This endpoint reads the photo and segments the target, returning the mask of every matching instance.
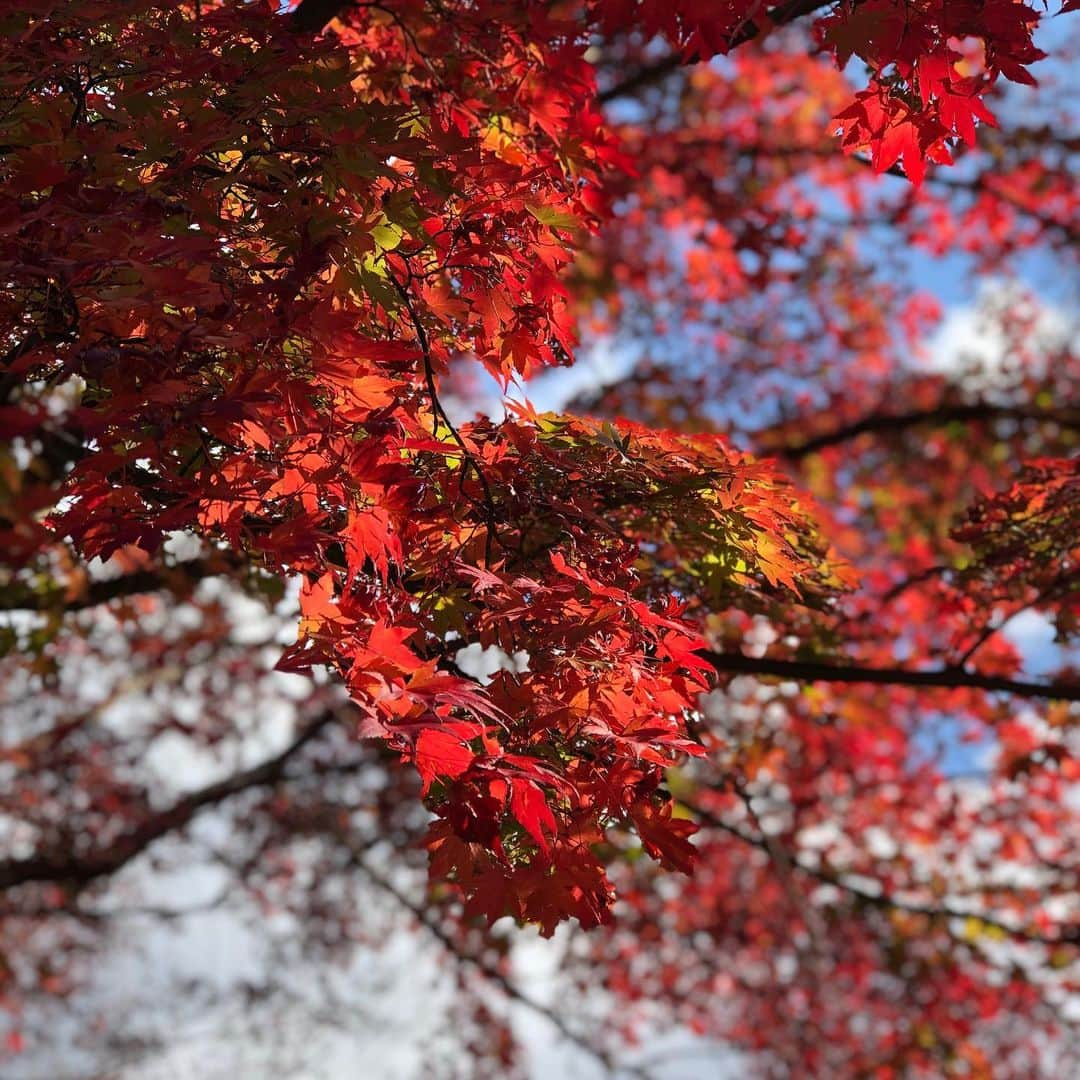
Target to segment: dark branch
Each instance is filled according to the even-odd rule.
[[[294,30],[299,33],[315,34],[320,31],[342,11],[345,7],[349,6],[349,0],[303,0],[294,10],[291,17]]]
[[[1080,683],[1042,684],[967,671],[956,666],[928,671],[918,671],[899,668],[883,668],[823,662],[750,657],[739,653],[724,653],[702,650],[699,654],[719,672],[771,676],[796,681],[812,681],[948,688],[966,688],[1013,694],[1019,696],[1074,701],[1080,701]]]
[[[653,63],[643,67],[597,95],[597,100],[604,105],[620,98],[628,96],[640,89],[660,82],[684,64],[683,58],[678,54],[670,54]]]
[[[462,451],[463,462],[475,472],[483,494],[483,504],[481,508],[486,521],[485,566],[492,565],[493,546],[498,539],[498,519],[492,491],[484,471],[473,453],[456,428],[441,402],[438,393],[429,338],[416,310],[408,289],[390,272],[390,278],[406,309],[423,357],[426,383],[432,407],[434,432],[437,436],[440,422],[444,424],[454,441]],[[460,479],[463,486],[468,470],[463,466]]]
[[[1070,429],[1080,429],[1080,410],[1044,410],[1015,406],[1005,406],[982,402],[966,404],[943,405],[932,408],[889,414],[878,413],[868,415],[856,421],[792,446],[780,446],[772,448],[766,443],[763,450],[788,458],[798,459],[828,447],[848,441],[864,434],[885,434],[923,425],[938,426],[954,422],[976,422],[1000,419],[1031,420],[1056,424]]]
[[[83,854],[64,852],[0,862],[0,891],[27,884],[51,882],[67,884],[81,888],[98,879],[115,873],[159,839],[183,828],[203,809],[220,804],[232,797],[250,789],[274,784],[283,778],[287,766],[302,748],[338,718],[330,709],[302,730],[290,744],[277,755],[261,764],[203,788],[181,799],[168,809],[151,817],[104,849]]]
[[[955,177],[939,167],[930,171],[926,179],[948,189],[978,193],[984,191],[1001,200],[1019,212],[1037,222],[1045,228],[1060,232],[1068,242],[1075,244],[1080,242],[1080,230],[1074,225],[1043,214],[1014,195],[981,177],[970,180]],[[910,182],[909,178],[900,164],[894,164],[883,173]],[[873,168],[871,160],[860,154],[851,154],[848,160]]]
[[[833,886],[851,896],[862,906],[921,915],[931,919],[965,920],[971,918],[1001,931],[1016,940],[1049,945],[1080,944],[1080,925],[1065,926],[1058,935],[1048,935],[1036,930],[1006,922],[994,914],[958,910],[945,905],[935,905],[903,900],[883,892],[875,893],[847,880],[844,876],[816,867],[807,866],[788,853],[785,862],[786,866],[822,883]],[[718,829],[772,856],[776,841],[762,833],[761,838],[746,832],[693,802],[684,801],[684,805],[701,821],[710,827]]]
[[[695,62],[676,53],[667,55],[633,73],[606,90],[599,93],[596,99],[602,104],[627,96],[646,86],[654,85],[685,64]],[[778,4],[767,13],[770,27],[781,26],[829,5],[821,0],[789,0],[789,2]],[[759,37],[762,31],[756,23],[746,21],[733,35],[728,44],[728,51]]]
[[[21,591],[12,587],[0,600],[0,611],[37,611],[41,612],[62,611],[72,612],[91,608],[116,599],[162,591],[176,592],[180,586],[186,588],[205,578],[225,572],[225,568],[202,560],[190,560],[171,567],[137,571],[110,579],[91,582],[83,593],[70,599],[55,591],[42,593]]]
[[[467,950],[445,929],[429,908],[413,901],[388,877],[372,866],[366,859],[367,844],[346,842],[353,865],[381,890],[391,896],[458,961],[475,969],[509,998],[545,1019],[564,1037],[594,1058],[611,1074],[623,1072],[648,1080],[649,1075],[644,1069],[631,1065],[617,1065],[608,1053],[572,1029],[559,1012],[542,1004],[518,988],[501,969],[483,956]]]

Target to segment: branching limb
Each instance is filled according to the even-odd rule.
[[[116,599],[164,591],[175,591],[180,584],[190,586],[204,579],[224,572],[222,567],[214,565],[207,561],[198,559],[179,563],[169,568],[140,570],[109,579],[91,582],[81,594],[68,599],[56,592],[37,593],[10,588],[0,600],[0,611],[52,612],[58,610],[72,612],[92,608]]]
[[[1016,696],[1070,701],[1080,701],[1080,683],[1036,683],[973,672],[957,667],[949,667],[927,671],[847,665],[824,662],[751,657],[738,653],[723,653],[703,649],[699,654],[719,672],[773,676],[794,681],[854,683],[945,688],[965,688],[1012,694]]]
[[[861,905],[923,916],[931,919],[958,920],[977,919],[980,923],[1000,931],[1017,941],[1053,946],[1068,945],[1080,945],[1080,924],[1063,927],[1061,934],[1050,935],[1005,921],[993,914],[957,910],[946,905],[935,905],[903,900],[883,891],[879,893],[872,892],[849,880],[842,875],[807,865],[788,854],[785,861],[785,866],[823,884],[832,886],[851,896]],[[683,800],[684,804],[700,821],[768,854],[775,861],[774,850],[776,840],[762,832],[760,836],[752,835],[692,801]]]
[[[449,434],[463,454],[462,483],[469,467],[474,471],[483,491],[484,513],[487,530],[485,545],[485,565],[491,566],[494,542],[498,539],[497,518],[493,494],[483,469],[446,412],[438,396],[429,338],[414,306],[408,290],[393,274],[388,274],[402,300],[408,314],[423,358],[425,378],[434,418],[434,430],[437,436],[440,423],[444,424]]]
[[[287,766],[303,748],[339,718],[333,710],[327,710],[301,730],[289,745],[269,760],[183,797],[166,810],[152,816],[105,848],[83,854],[64,852],[0,861],[0,891],[27,884],[52,882],[68,884],[80,889],[99,879],[117,872],[159,839],[188,825],[199,812],[251,789],[275,784],[285,776]]]
[[[346,841],[354,866],[366,876],[375,886],[395,899],[456,960],[476,970],[508,998],[544,1018],[568,1041],[578,1047],[599,1063],[612,1075],[623,1073],[645,1080],[649,1080],[650,1073],[637,1066],[616,1064],[609,1053],[594,1044],[572,1029],[558,1011],[540,1002],[517,987],[503,971],[482,956],[469,951],[444,928],[430,910],[412,900],[390,878],[374,867],[366,857],[368,846],[359,841]]]
[[[293,11],[291,18],[294,30],[299,33],[314,34],[319,32],[343,10],[350,5],[350,0],[302,0]]]
[[[766,442],[764,451],[790,459],[797,460],[826,448],[850,441],[864,434],[883,434],[903,431],[922,426],[941,427],[954,422],[977,422],[1001,419],[1032,420],[1043,423],[1052,423],[1074,430],[1080,430],[1080,410],[1068,408],[1057,410],[1016,406],[996,405],[987,401],[967,404],[943,405],[934,408],[911,410],[898,413],[875,413],[797,444],[771,447]]]
[[[676,53],[667,55],[629,75],[598,95],[598,102],[605,104],[629,95],[644,87],[657,84],[680,67],[693,62]],[[773,28],[788,24],[799,18],[829,5],[821,0],[790,0],[776,5],[768,11],[768,25]],[[757,23],[745,20],[732,36],[728,44],[729,51],[760,36],[762,32]]]

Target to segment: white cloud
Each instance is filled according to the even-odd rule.
[[[1022,372],[1041,374],[1045,369],[1047,358],[1070,343],[1080,346],[1080,329],[1076,321],[1059,308],[1042,303],[1018,283],[993,278],[982,283],[974,303],[949,309],[940,326],[929,338],[920,365],[923,369],[952,376],[965,387],[973,390],[1010,383]]]

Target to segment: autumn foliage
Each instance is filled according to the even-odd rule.
[[[778,1076],[1054,1075],[1077,944],[1074,765],[1068,743],[1080,690],[1067,656],[1041,677],[1000,630],[1020,612],[1040,612],[1067,649],[1080,619],[1079,366],[1067,335],[1047,343],[1018,291],[995,317],[1010,357],[996,383],[951,379],[906,365],[937,316],[870,248],[959,253],[999,273],[1035,249],[1069,266],[1076,240],[1073,141],[1056,122],[1009,124],[1045,56],[1032,37],[1051,13],[1011,0],[800,2],[600,0],[560,3],[247,3],[32,0],[0,9],[0,433],[0,577],[7,609],[38,614],[5,630],[3,759],[13,784],[0,806],[30,830],[0,863],[9,948],[30,957],[48,920],[72,915],[113,874],[209,807],[253,788],[271,791],[251,812],[282,838],[349,831],[333,783],[288,796],[285,768],[339,728],[350,734],[319,768],[361,760],[384,776],[383,834],[407,868],[426,850],[431,893],[413,914],[489,979],[503,969],[475,949],[502,916],[541,927],[616,925],[579,939],[567,979],[600,971],[630,1036],[662,1004],[678,1021],[758,1050]],[[285,755],[161,808],[133,773],[140,743],[102,735],[63,676],[123,640],[128,674],[180,667],[204,713],[154,724],[214,748],[234,724],[221,685],[262,686],[255,654],[232,646],[222,599],[198,590],[208,580],[275,601],[287,580],[298,590],[295,640],[276,649],[275,669],[313,679]],[[499,419],[452,409],[481,371],[504,391],[573,362],[583,340],[633,343],[632,369],[562,414],[539,412],[518,394]],[[943,717],[968,740],[995,740],[997,762],[978,790],[959,789],[925,747],[927,718]],[[0,1000],[16,1017],[43,976],[0,961]],[[481,679],[458,660],[466,646],[498,650],[500,668]],[[178,561],[169,545],[179,533],[202,541],[198,560]],[[192,608],[197,626],[159,619]],[[984,856],[988,835],[1009,878]],[[67,972],[45,993],[70,992]]]

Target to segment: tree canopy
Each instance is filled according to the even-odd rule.
[[[1069,107],[1067,13],[1009,0],[725,0],[406,0],[280,3],[27,0],[0,12],[0,582],[7,619],[0,628],[0,994],[13,1062],[35,1041],[33,1001],[71,998],[104,934],[116,879],[227,807],[229,888],[298,917],[296,937],[327,949],[357,936],[365,886],[391,897],[462,970],[462,1009],[471,1010],[467,1074],[511,1068],[513,1041],[479,985],[526,1004],[612,1069],[619,1040],[672,1021],[752,1051],[766,1073],[846,1077],[1066,1075],[1077,986],[1076,638],[1080,621],[1080,370],[1066,308],[1075,298],[1077,136]],[[566,994],[604,987],[612,1011],[595,1039],[522,991],[510,975],[506,917],[550,935],[570,920]],[[941,311],[910,271],[914,258],[999,281],[981,294],[995,362],[922,363]],[[584,383],[564,413],[539,411],[526,397],[600,342],[621,359],[616,378]],[[170,738],[212,763],[202,787],[155,775],[153,757]],[[1031,656],[1007,632],[1027,617],[1056,639],[1050,661]],[[1023,286],[1032,260],[1056,268],[1045,298]],[[284,716],[286,735],[252,758],[249,740]],[[488,383],[499,407],[476,412]]]

